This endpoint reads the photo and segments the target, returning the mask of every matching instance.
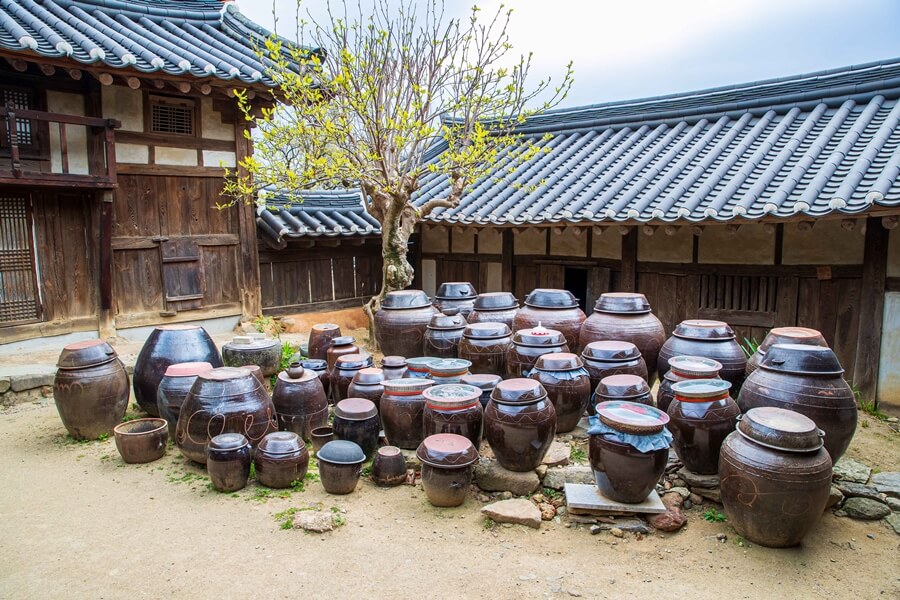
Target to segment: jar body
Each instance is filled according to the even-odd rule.
[[[549,448],[555,434],[557,418],[552,402],[545,397],[535,402],[520,404],[505,403],[492,399],[485,410],[484,421],[484,435],[499,463],[505,468],[512,471],[529,471],[537,468]]]
[[[380,429],[379,419],[377,415],[361,420],[352,420],[341,417],[335,414],[333,421],[334,438],[340,440],[345,440],[353,442],[360,446],[369,460],[377,449]]]
[[[566,344],[539,346],[520,344],[514,342],[510,344],[507,359],[507,367],[505,376],[509,378],[516,378],[529,377],[531,372],[540,356],[551,353],[562,353],[569,352],[569,346]]]
[[[294,432],[304,440],[309,442],[311,429],[328,424],[328,404],[323,385],[316,374],[311,373],[312,376],[305,376],[300,379],[292,379],[281,373],[277,380],[272,399],[276,412],[280,430]]]
[[[352,396],[348,395],[350,386],[356,373],[365,367],[361,366],[357,368],[343,368],[338,365],[333,372],[332,380],[333,400],[335,404],[342,400]]]
[[[241,448],[224,450],[209,448],[207,458],[207,470],[213,487],[220,492],[233,492],[244,488],[249,480],[251,461],[251,447],[247,445]]]
[[[423,440],[425,398],[421,391],[393,393],[387,389],[381,399],[381,418],[385,436],[389,444],[408,450],[415,450]]]
[[[225,366],[236,367],[255,365],[260,367],[262,374],[266,377],[271,377],[279,372],[281,365],[282,348],[280,343],[274,340],[258,342],[245,346],[226,343],[222,349],[222,358]]]
[[[256,468],[256,476],[260,484],[270,488],[282,489],[291,487],[294,481],[302,481],[307,473],[309,460],[309,452],[304,446],[298,452],[288,455],[279,455],[269,454],[261,449],[257,451],[254,461]]]
[[[537,327],[539,324],[545,328],[559,331],[564,335],[568,348],[574,349],[578,348],[580,331],[583,323],[586,319],[584,312],[579,307],[561,308],[542,308],[526,305],[517,311],[514,321],[513,331]]]
[[[513,329],[515,317],[518,312],[518,307],[498,310],[483,310],[474,309],[471,314],[467,316],[467,320],[470,324],[475,323],[487,322],[502,323],[507,325],[512,332]]]
[[[436,407],[426,402],[423,414],[423,439],[431,435],[443,433],[450,433],[460,435],[469,439],[477,450],[482,442],[484,412],[479,399],[470,406],[450,410]]]
[[[587,409],[591,396],[590,377],[583,368],[573,372],[563,372],[561,377],[556,375],[553,371],[547,371],[536,369],[532,371],[531,378],[539,381],[546,390],[549,398],[554,407],[557,418],[556,433],[566,433],[571,431],[575,428]]]
[[[642,357],[628,361],[610,361],[593,359],[582,355],[585,369],[588,371],[591,383],[591,389],[594,390],[602,379],[608,376],[625,374],[638,376],[648,382],[648,367]]]
[[[335,338],[342,336],[341,330],[339,326],[332,324],[316,324],[311,329],[308,345],[308,356],[310,359],[327,360],[327,351],[331,346]]]
[[[320,459],[318,463],[321,482],[326,492],[330,494],[334,494],[343,495],[352,493],[355,489],[358,483],[360,476],[362,467],[361,463],[351,464],[347,464],[333,463]]]
[[[386,309],[379,310],[375,315],[374,323],[376,340],[384,355],[397,355],[407,357],[417,357],[421,352],[426,329],[431,320],[432,316],[438,313],[437,309],[430,305],[420,308]]]
[[[581,351],[589,343],[597,341],[626,341],[635,345],[641,353],[649,373],[655,375],[657,368],[657,361],[660,350],[666,339],[664,327],[659,319],[651,312],[641,313],[615,313],[595,311],[592,315],[585,320],[580,332],[579,342]]]
[[[64,426],[72,437],[77,440],[94,440],[104,433],[109,434],[116,425],[120,423],[126,412],[130,395],[129,380],[123,364],[117,357],[105,363],[73,369],[59,369],[54,379],[53,394],[57,409]]]
[[[472,466],[458,467],[436,467],[423,462],[421,471],[423,488],[430,503],[437,507],[455,507],[463,504],[472,480]]]
[[[675,356],[697,356],[715,360],[722,364],[722,368],[719,373],[721,379],[728,380],[732,384],[731,393],[737,394],[745,378],[746,359],[743,351],[735,339],[708,339],[704,340],[683,338],[673,335],[665,343],[660,350],[657,365],[657,373],[661,380],[669,370],[669,359]]]
[[[457,358],[459,345],[463,335],[464,327],[454,329],[439,329],[427,328],[423,338],[422,355],[425,356],[439,358]]]
[[[642,452],[631,446],[599,435],[591,435],[589,445],[589,457],[596,484],[601,493],[611,500],[630,504],[643,502],[655,487],[664,473],[668,458],[668,448],[646,452]]]
[[[407,366],[388,366],[382,365],[383,375],[385,380],[401,379],[405,377],[407,372]]]
[[[459,348],[459,358],[473,362],[468,371],[475,374],[491,374],[503,377],[506,371],[507,356],[511,342],[509,335],[495,338],[482,338],[462,337]]]
[[[363,383],[351,381],[350,385],[348,386],[347,397],[356,398],[363,398],[369,400],[375,404],[376,408],[380,410],[380,401],[385,389],[381,383]]]
[[[681,401],[677,396],[667,409],[670,420],[668,427],[673,436],[673,447],[686,468],[693,473],[702,474],[716,474],[718,469],[720,448],[724,440],[735,428],[740,410],[735,402],[729,395],[724,398],[705,402]]]
[[[168,421],[170,439],[175,440],[175,430],[180,412],[186,397],[197,378],[196,374],[191,376],[164,376],[158,385],[157,401],[158,415]]]

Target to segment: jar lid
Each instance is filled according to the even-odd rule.
[[[772,346],[776,344],[796,344],[820,346],[826,346],[828,345],[822,333],[814,329],[802,327],[780,327],[771,329],[757,350],[763,354]]]
[[[762,446],[778,450],[793,452],[814,452],[822,447],[824,434],[809,417],[791,410],[773,407],[759,407],[751,409],[738,417],[737,431],[743,436]]]
[[[546,371],[560,371],[575,370],[583,367],[583,362],[577,355],[570,353],[549,353],[543,355],[538,358],[535,364],[535,369]]]
[[[472,365],[471,361],[464,359],[457,359],[451,358],[449,359],[437,359],[429,363],[428,368],[430,374],[435,375],[445,375],[460,374],[466,372]]]
[[[479,294],[476,298],[473,303],[475,310],[482,311],[500,310],[519,309],[517,298],[511,292],[490,292]]]
[[[327,361],[320,359],[308,359],[300,361],[301,366],[306,370],[320,371],[327,369]]]
[[[242,379],[254,376],[252,370],[246,367],[216,367],[198,374],[198,378],[210,381],[228,381]]]
[[[372,365],[373,363],[372,357],[367,353],[358,353],[356,354],[348,354],[339,356],[336,362],[336,368],[350,370],[361,369]]]
[[[520,403],[524,404],[538,401],[546,397],[547,393],[544,387],[536,380],[525,378],[515,378],[500,381],[493,390],[491,394],[491,400],[509,404],[515,404]]]
[[[260,349],[269,348],[275,346],[280,346],[280,341],[273,339],[265,338],[263,333],[263,337],[255,337],[252,335],[236,336],[229,342],[224,344],[224,348],[233,349]]]
[[[319,377],[318,373],[312,369],[304,368],[302,373],[300,376],[295,378],[290,376],[286,371],[282,371],[277,375],[277,379],[285,384],[290,385],[302,384]]]
[[[697,319],[683,321],[676,326],[673,335],[684,339],[705,340],[724,340],[735,339],[735,334],[731,327],[726,323],[722,321]]]
[[[471,283],[467,282],[445,282],[439,286],[435,295],[436,299],[444,300],[467,299],[473,299],[478,295]]]
[[[249,441],[245,436],[239,433],[223,433],[213,437],[208,444],[209,449],[214,450],[234,450],[249,446]]]
[[[682,375],[699,377],[706,376],[709,378],[713,378],[718,375],[722,368],[722,364],[715,360],[703,357],[693,356],[677,356],[669,359],[669,364],[670,370]]]
[[[435,384],[432,380],[424,378],[404,378],[400,379],[386,380],[382,382],[385,392],[392,395],[415,395],[420,394],[426,389]]]
[[[537,327],[519,330],[514,333],[512,340],[514,344],[530,347],[537,347],[560,346],[565,345],[565,337],[560,331],[552,329],[545,328],[539,324]]]
[[[339,325],[332,323],[320,323],[318,324],[314,324],[311,329],[315,331],[323,332],[328,331],[340,330]]]
[[[844,371],[832,348],[799,344],[775,344],[769,348],[760,362],[759,366],[767,370],[801,375],[822,376],[840,376]]]
[[[582,352],[582,357],[589,360],[599,360],[611,362],[627,362],[641,358],[640,352],[632,342],[604,340],[602,341],[597,341],[587,344]]]
[[[277,431],[266,434],[257,446],[257,451],[273,456],[293,454],[305,449],[305,446],[296,433],[288,431]]]
[[[578,306],[578,302],[576,298],[570,291],[561,289],[537,288],[527,295],[525,301],[525,305],[540,308],[573,308]]]
[[[337,346],[352,345],[356,341],[354,337],[350,336],[337,336],[332,341],[332,346]]]
[[[426,372],[428,371],[428,365],[432,362],[439,359],[435,357],[415,357],[406,359],[406,364],[408,368],[415,371]]]
[[[357,421],[366,420],[377,416],[377,409],[374,403],[368,399],[360,398],[347,398],[335,404],[334,413],[335,416],[349,420],[353,420]]]
[[[352,380],[353,383],[365,385],[376,385],[382,383],[384,380],[383,370],[381,368],[367,367],[356,372]]]
[[[201,329],[201,325],[185,324],[172,324],[168,325],[160,325],[154,328],[157,330],[168,331],[183,331],[188,330]]]
[[[366,461],[366,455],[360,446],[353,442],[346,440],[332,440],[323,445],[316,453],[316,457],[319,461],[323,461],[334,464],[357,464]]]
[[[614,314],[645,314],[651,312],[651,308],[644,294],[624,292],[613,292],[602,294],[595,304],[594,310],[598,312]]]
[[[480,322],[467,325],[465,329],[463,335],[468,338],[477,339],[494,339],[506,337],[510,335],[510,327],[504,323],[488,322]]]
[[[195,377],[204,372],[213,368],[209,362],[186,362],[184,363],[178,363],[168,366],[165,372],[165,377]]]
[[[719,379],[692,379],[675,383],[672,386],[672,390],[677,397],[705,400],[721,398],[727,396],[731,387],[731,383],[725,380]]]
[[[669,416],[657,408],[639,403],[615,400],[600,403],[595,406],[599,419],[606,425],[620,432],[641,435],[661,432],[669,420]]]
[[[407,361],[405,357],[399,356],[385,356],[382,360],[382,368],[388,367],[389,368],[401,368],[407,366]]]
[[[626,399],[641,396],[650,392],[650,388],[648,384],[645,380],[638,376],[630,374],[619,374],[607,376],[601,379],[596,388],[596,392],[597,396],[607,398]]]
[[[477,450],[469,439],[461,435],[449,433],[442,433],[426,437],[417,448],[416,455],[421,462],[436,467],[466,467],[477,461],[479,457]]]
[[[117,354],[110,344],[103,340],[97,339],[93,340],[87,340],[66,345],[63,349],[58,360],[57,366],[61,369],[74,369],[103,364],[109,362],[117,358]]]
[[[433,315],[427,327],[433,330],[460,330],[465,328],[467,324],[466,319],[459,313],[458,309],[446,309],[444,312]]]
[[[421,290],[401,290],[387,293],[382,301],[381,309],[396,310],[430,307],[431,302],[427,294]]]
[[[464,384],[476,387],[483,391],[493,390],[502,379],[500,376],[492,374],[468,374],[461,377],[460,381]]]
[[[427,405],[435,408],[439,410],[450,410],[469,407],[475,404],[480,405],[481,390],[475,386],[464,384],[443,384],[430,387],[423,392]]]

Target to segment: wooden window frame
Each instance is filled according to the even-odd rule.
[[[188,98],[145,92],[144,97],[144,127],[145,133],[165,138],[171,136],[177,139],[195,139],[202,138],[200,112],[200,102],[194,98]],[[191,107],[192,133],[188,134],[171,132],[154,131],[152,127],[152,116],[153,106],[162,105],[185,107]]]
[[[20,141],[18,145],[21,158],[40,161],[50,161],[50,143],[49,122],[33,120],[31,124],[32,136],[32,143],[24,144]],[[0,91],[9,90],[27,93],[31,101],[30,110],[46,111],[46,95],[45,91],[36,87],[25,86],[14,83],[10,83],[5,79],[0,78]],[[0,119],[0,157],[5,158],[9,156],[8,134],[5,120]],[[2,103],[2,96],[0,96],[0,103]]]

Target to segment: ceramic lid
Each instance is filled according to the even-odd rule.
[[[582,352],[582,357],[588,360],[600,360],[610,362],[626,362],[635,360],[641,358],[640,352],[634,344],[629,342],[604,340],[605,341],[597,341],[587,344]]]
[[[352,382],[357,384],[368,385],[376,385],[381,384],[384,380],[383,370],[381,368],[367,367],[358,371],[353,377]]]
[[[217,367],[201,373],[198,376],[198,378],[210,381],[227,381],[246,378],[254,376],[252,370],[246,367]]]
[[[277,379],[285,384],[290,385],[301,384],[317,378],[319,377],[318,373],[311,369],[304,368],[304,369],[300,377],[291,377],[286,371],[282,371],[277,375]]]
[[[479,294],[476,298],[473,303],[475,310],[481,311],[519,309],[518,301],[512,293],[506,292],[491,292]]]
[[[382,368],[401,368],[407,366],[407,361],[405,357],[399,356],[386,356],[382,358]]]
[[[415,357],[406,359],[406,363],[408,368],[419,371],[424,372],[428,372],[428,365],[432,362],[439,359],[435,357]]]
[[[502,379],[500,376],[492,374],[469,374],[461,377],[460,379],[461,383],[476,387],[483,391],[493,390]]]
[[[776,344],[796,344],[820,346],[826,346],[828,345],[823,336],[820,332],[814,329],[802,327],[780,327],[771,329],[757,350],[763,354],[772,346]]]
[[[688,376],[705,376],[712,378],[718,375],[722,368],[721,363],[709,358],[694,356],[676,356],[669,359],[669,364],[670,370]]]
[[[577,355],[570,353],[549,353],[543,355],[538,358],[535,364],[535,369],[546,371],[560,371],[575,370],[583,367],[583,362]]]
[[[619,374],[605,377],[601,379],[596,388],[596,394],[601,397],[610,398],[630,398],[644,395],[651,391],[647,382],[639,376],[628,374]]]
[[[327,369],[327,361],[320,359],[308,359],[300,361],[301,366],[305,369],[316,371],[321,371]]]
[[[596,405],[596,411],[599,418],[605,425],[623,433],[642,434],[651,434],[661,432],[669,420],[669,416],[664,412],[654,407],[638,403],[617,400],[613,401],[602,402]]]
[[[223,348],[230,349],[246,350],[251,349],[261,349],[270,348],[274,346],[280,346],[280,340],[264,338],[264,334],[252,335],[236,336],[229,342],[224,344]]]
[[[478,295],[471,283],[467,282],[445,282],[439,286],[435,295],[436,299],[444,300],[467,299],[473,299]]]
[[[448,433],[442,433],[426,437],[417,448],[416,455],[421,462],[436,467],[465,467],[471,465],[479,459],[478,453],[471,441],[464,436]]]
[[[527,403],[534,402],[546,397],[547,393],[544,387],[536,380],[525,378],[514,378],[499,382],[491,393],[491,399],[493,400],[511,404],[518,403]]]
[[[401,379],[385,380],[382,384],[386,393],[391,394],[407,395],[418,394],[435,384],[432,380],[425,378],[405,378]]]
[[[481,389],[471,385],[463,384],[444,384],[433,386],[425,390],[423,394],[426,399],[427,405],[431,406],[439,410],[450,410],[468,407],[476,403],[480,406]]]
[[[225,433],[214,436],[209,442],[208,447],[211,450],[234,450],[249,446],[249,441],[244,435],[237,433]]]
[[[769,348],[760,362],[759,366],[767,370],[802,375],[825,376],[839,376],[844,372],[834,352],[829,347],[814,346],[799,344],[775,344]]]
[[[463,333],[464,337],[475,339],[494,339],[507,337],[511,334],[509,326],[504,323],[488,322],[472,323],[466,327]]]
[[[735,339],[735,334],[731,327],[725,322],[713,320],[693,319],[683,321],[676,326],[673,335],[684,339],[707,340],[722,340]]]
[[[397,310],[417,308],[422,308],[430,306],[431,302],[427,294],[421,290],[402,290],[396,291],[388,292],[383,299],[381,308],[389,310]]]
[[[165,374],[166,377],[195,377],[204,372],[213,368],[209,362],[187,362],[183,363],[178,363],[171,365],[166,369]]]
[[[433,375],[448,375],[461,373],[468,370],[472,365],[472,362],[465,359],[452,358],[450,359],[436,359],[430,362],[428,366],[429,373]]]
[[[354,354],[348,354],[340,356],[336,361],[335,367],[338,369],[344,369],[349,370],[360,369],[371,366],[373,362],[372,356],[367,353],[356,353]]]
[[[457,330],[464,329],[467,324],[466,319],[459,313],[458,309],[446,309],[444,312],[436,314],[432,317],[430,322],[426,328],[436,330]]]
[[[575,296],[567,290],[560,289],[538,288],[532,291],[525,299],[525,305],[540,308],[573,308],[578,306],[578,302]]]
[[[332,323],[320,323],[312,325],[312,330],[319,331],[327,331],[340,330],[339,325]]]
[[[514,333],[512,339],[513,343],[519,345],[532,347],[561,346],[565,344],[565,337],[560,331],[552,329],[545,328],[539,324],[537,327],[519,330]]]
[[[374,403],[367,399],[361,398],[347,398],[335,404],[334,413],[335,417],[358,421],[372,418],[377,416],[377,409]]]
[[[823,446],[824,432],[818,429],[814,421],[802,414],[785,409],[772,407],[760,407],[751,409],[738,417],[737,429],[740,434],[756,443],[769,448],[791,452],[811,452],[816,451]]]
[[[672,389],[676,396],[680,397],[701,399],[720,398],[728,394],[731,387],[731,383],[721,379],[694,379],[673,383]]]
[[[351,336],[337,336],[332,341],[332,346],[342,346],[351,345],[355,343],[355,338]]]
[[[345,440],[332,440],[323,445],[316,453],[316,458],[320,461],[336,464],[357,464],[366,461],[366,455],[359,445],[353,442]]]
[[[62,369],[74,369],[103,364],[111,361],[118,357],[113,347],[103,340],[97,339],[95,340],[87,340],[66,345],[62,351],[58,360],[57,366]]]
[[[260,441],[257,447],[257,451],[266,454],[275,456],[293,454],[305,449],[305,445],[296,433],[287,431],[276,431],[268,434]]]
[[[594,310],[598,312],[616,314],[645,314],[651,311],[649,303],[644,295],[639,293],[616,292],[602,294],[595,304]]]

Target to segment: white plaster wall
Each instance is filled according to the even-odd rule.
[[[88,149],[88,132],[84,126],[79,126],[68,124],[66,128],[67,153],[69,173],[74,174],[89,174]],[[79,116],[85,116],[84,96],[80,95],[52,90],[47,90],[47,111]],[[51,173],[62,173],[62,162],[60,136],[60,130],[61,124],[51,122],[49,126]]]
[[[101,92],[103,117],[121,120],[122,130],[144,132],[143,95],[140,90],[134,90],[124,86],[112,85],[110,86],[102,86]]]
[[[621,259],[622,236],[615,228],[607,228],[603,230],[601,235],[599,228],[593,228],[592,235],[592,257],[618,260]]]
[[[462,253],[473,254],[475,251],[475,242],[476,230],[473,228],[468,228],[454,227],[452,231],[451,252],[456,253]]]
[[[714,225],[706,226],[699,238],[698,260],[702,263],[719,264],[755,264],[759,265],[774,264],[775,252],[775,232],[767,233],[761,224],[743,224],[736,233],[729,232],[724,225]]]
[[[529,228],[522,232],[516,232],[513,234],[514,240],[514,254],[519,255],[546,255],[546,228]]]
[[[782,264],[822,264],[826,265],[843,264],[862,264],[865,238],[858,227],[851,231],[842,228],[839,221],[818,220],[812,228],[807,231],[801,231],[796,224],[785,224]]]
[[[120,163],[145,164],[149,163],[149,146],[140,144],[120,143],[116,143],[116,160]]]
[[[423,252],[428,253],[445,253],[449,252],[449,241],[448,230],[443,227],[427,225],[423,225],[422,230],[422,242]]]
[[[236,167],[236,153],[227,151],[218,151],[202,150],[203,162],[203,166],[208,167]]]
[[[900,370],[898,366],[900,362],[900,292],[887,292],[885,296],[882,331],[878,386],[878,399],[882,409],[895,415],[900,414]]]
[[[497,292],[502,291],[502,264],[497,262],[482,263],[487,270],[486,281],[485,281],[487,288],[482,292]]]
[[[155,149],[155,163],[161,165],[190,166],[198,166],[197,153],[195,149],[158,146]]]
[[[887,265],[887,277],[900,277],[900,227],[889,231],[889,239]]]
[[[490,228],[481,228],[478,233],[478,250],[479,254],[502,254],[502,233],[498,229]]]
[[[552,227],[550,235],[551,249],[551,254],[555,256],[569,256],[586,257],[587,253],[587,249],[588,229],[567,227],[559,234],[556,229]]]
[[[646,262],[690,263],[692,259],[693,245],[693,235],[689,228],[682,227],[677,229],[673,235],[667,235],[661,226],[651,235],[646,235],[640,230],[638,234],[638,261]]]
[[[222,123],[221,114],[213,109],[213,98],[203,97],[200,105],[202,136],[207,139],[211,139],[233,141],[235,138],[234,125],[230,123]]]
[[[434,296],[436,289],[436,261],[432,259],[422,259],[422,282],[423,290],[430,296]]]

